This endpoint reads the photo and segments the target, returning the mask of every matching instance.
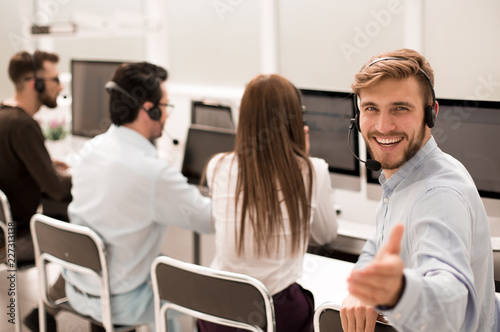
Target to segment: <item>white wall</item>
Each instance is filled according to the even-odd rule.
[[[1,46],[0,67],[7,68],[8,57],[24,45],[48,48],[61,54],[61,70],[68,70],[70,58],[133,60],[148,59],[167,66],[170,74],[169,85],[170,98],[177,108],[165,127],[170,134],[181,142],[175,147],[166,136],[158,142],[161,154],[179,168],[190,116],[190,99],[210,98],[232,105],[236,113],[244,86],[253,76],[261,72],[277,71],[287,77],[300,87],[348,91],[354,75],[369,58],[377,53],[402,47],[415,48],[428,57],[436,75],[436,93],[438,97],[500,100],[500,45],[497,41],[500,31],[500,3],[495,0],[370,0],[344,1],[310,0],[141,0],[84,1],[74,0],[43,0],[46,5],[37,7],[38,19],[50,17],[57,21],[78,20],[80,27],[78,35],[34,40],[26,39],[26,24],[34,14],[30,10],[32,1],[23,0],[16,4],[10,1],[2,5],[0,25]],[[366,184],[364,170],[361,179],[333,175],[332,183],[336,188],[335,199],[342,207],[345,218],[371,222],[381,188]],[[500,235],[500,201],[484,200],[494,225],[494,233]],[[11,94],[10,84],[0,80],[0,97],[5,98]],[[13,34],[19,36],[22,43],[12,41]]]

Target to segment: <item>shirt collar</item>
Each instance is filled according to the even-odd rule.
[[[116,137],[121,141],[124,141],[139,149],[144,152],[148,156],[156,156],[157,152],[156,148],[152,143],[139,133],[134,130],[124,126],[117,126],[113,124],[109,128],[108,132],[112,135]]]
[[[380,174],[379,181],[381,184],[384,192],[393,191],[401,181],[410,173],[417,167],[421,165],[423,161],[437,146],[437,144],[432,135],[430,138],[418,152],[395,173],[387,180],[383,172]]]

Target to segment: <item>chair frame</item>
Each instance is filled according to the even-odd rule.
[[[336,311],[340,313],[341,306],[332,302],[325,302],[316,308],[313,319],[314,329],[315,332],[322,332],[321,328],[320,330],[321,317],[324,312],[329,310]],[[390,325],[383,322],[377,321],[375,329],[375,332],[381,332],[396,331],[394,327]],[[342,332],[343,330],[341,325],[338,330],[328,330],[328,332]]]
[[[20,304],[18,298],[18,285],[17,262],[15,252],[14,253],[13,263],[9,263],[9,225],[12,225],[13,219],[11,214],[10,205],[7,197],[4,192],[0,190],[0,203],[3,214],[5,220],[0,219],[0,227],[4,233],[5,241],[5,263],[0,263],[1,264],[5,264],[7,272],[14,275],[14,283],[15,287],[13,297],[15,305],[15,319],[14,324],[15,332],[21,332],[21,319]]]
[[[109,281],[108,262],[105,245],[102,239],[90,228],[65,222],[40,214],[35,214],[31,220],[31,230],[34,244],[36,264],[39,274],[39,287],[40,291],[39,306],[39,312],[40,332],[46,332],[45,311],[45,304],[59,307],[64,310],[72,312],[89,320],[93,324],[101,324],[106,331],[116,331],[112,321]],[[66,269],[80,273],[94,275],[100,280],[100,286],[101,290],[100,295],[101,299],[102,323],[79,313],[72,309],[65,297],[54,302],[49,299],[47,295],[47,263],[54,263],[61,266]],[[51,227],[60,231],[64,231],[85,236],[90,239],[95,246],[98,257],[100,269],[96,270],[89,266],[82,266],[54,256],[58,253],[41,252],[37,227],[40,224]],[[139,326],[123,326],[117,330],[124,331],[134,329]],[[64,252],[64,256],[68,256],[68,252]],[[70,258],[73,255],[69,254]]]
[[[223,271],[180,261],[167,256],[159,256],[153,262],[151,268],[152,285],[154,294],[155,322],[157,331],[166,332],[166,315],[168,310],[172,309],[196,318],[219,324],[256,332],[264,332],[261,328],[241,321],[233,320],[205,313],[183,306],[171,302],[166,298],[162,299],[160,296],[160,286],[156,270],[161,265],[165,265],[183,270],[187,272],[220,280],[224,280],[252,286],[255,289],[259,292],[262,297],[264,304],[266,318],[267,332],[273,332],[276,330],[275,326],[274,307],[272,298],[264,284],[255,278],[242,274]],[[179,280],[165,280],[165,282],[179,282]]]

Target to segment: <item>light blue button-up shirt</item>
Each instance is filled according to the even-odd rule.
[[[371,261],[378,250],[386,241],[393,226],[398,223],[403,223],[405,228],[400,255],[405,265],[404,273],[406,285],[400,301],[393,309],[381,311],[387,316],[398,331],[451,331],[455,332],[498,331],[496,312],[500,306],[495,296],[493,273],[493,262],[488,219],[483,204],[472,179],[462,164],[439,149],[432,136],[416,155],[387,180],[382,172],[379,180],[383,189],[383,195],[378,207],[376,217],[377,236],[367,242],[356,266],[361,267]]]

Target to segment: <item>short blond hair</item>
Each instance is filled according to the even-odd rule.
[[[373,86],[385,78],[404,79],[413,76],[417,78],[421,88],[424,105],[430,105],[433,101],[434,95],[431,85],[434,86],[434,73],[427,59],[415,50],[407,49],[399,49],[394,51],[382,53],[371,58],[361,69],[355,76],[355,80],[351,87],[353,92],[358,96],[363,89]],[[389,59],[377,62],[376,60],[383,58],[396,58],[407,61],[393,60]],[[427,76],[427,77],[421,72],[422,70]]]

